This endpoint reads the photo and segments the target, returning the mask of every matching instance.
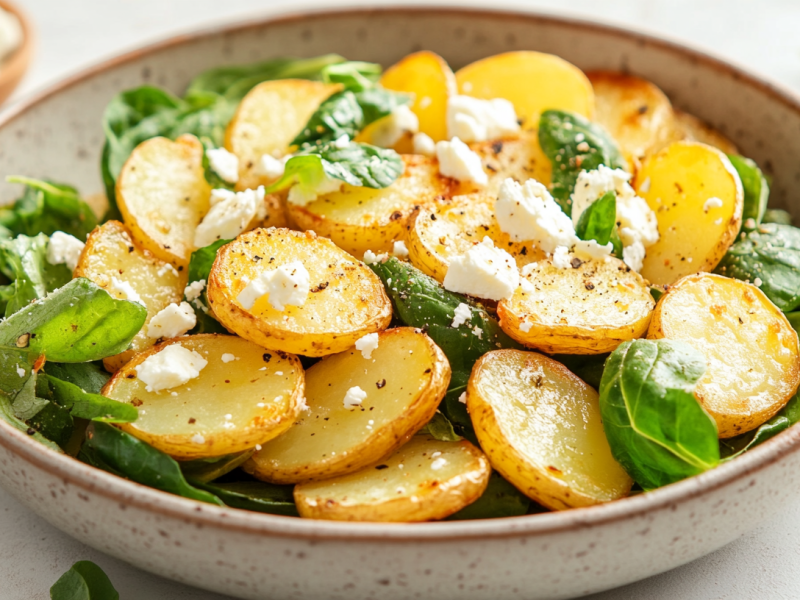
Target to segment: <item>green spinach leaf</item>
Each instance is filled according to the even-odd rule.
[[[566,214],[571,214],[571,198],[579,173],[584,170],[595,170],[601,164],[613,169],[619,168],[627,171],[627,164],[616,143],[602,127],[575,113],[557,110],[545,110],[539,120],[538,137],[541,148],[552,164],[552,179],[551,192]]]
[[[22,421],[27,421],[36,415],[48,404],[48,400],[37,397],[37,372],[31,371],[29,377],[26,379],[21,388],[14,396],[12,407],[15,416]]]
[[[188,284],[203,281],[203,289],[200,296],[189,302],[194,308],[198,324],[192,329],[191,334],[204,333],[220,333],[225,334],[229,332],[209,313],[206,283],[207,283],[213,263],[220,248],[232,240],[218,240],[212,244],[194,251],[191,255],[188,270]]]
[[[321,72],[322,80],[327,83],[338,83],[343,85],[345,89],[356,92],[372,88],[378,81],[382,72],[382,67],[376,63],[372,63],[356,61],[348,61],[329,65],[323,68]]]
[[[775,223],[785,225],[792,225],[792,218],[791,214],[784,210],[778,209],[768,209],[765,212],[761,223]]]
[[[750,282],[761,281],[760,288],[775,305],[786,313],[800,307],[800,229],[787,225],[770,223],[761,225],[756,229],[740,236],[739,240],[732,245],[714,271],[719,274]]]
[[[776,415],[753,431],[730,438],[720,440],[720,453],[723,461],[728,461],[777,435],[800,421],[800,394],[796,394],[789,401]]]
[[[610,242],[613,246],[613,254],[619,258],[622,258],[622,243],[618,233],[616,219],[616,192],[610,191],[594,202],[583,212],[579,218],[576,230],[577,237],[582,240],[595,240],[599,245],[604,246]]]
[[[141,328],[146,318],[146,310],[141,304],[116,299],[87,279],[76,278],[64,286],[0,323],[0,346],[4,350],[23,351],[34,357],[44,356],[55,362],[85,362],[97,360],[124,351]]]
[[[743,184],[744,200],[742,219],[742,229],[747,230],[755,228],[762,222],[767,206],[769,195],[769,185],[761,170],[753,160],[739,155],[727,155],[736,170]]]
[[[156,489],[203,502],[220,505],[222,504],[216,496],[205,491],[195,488],[186,481],[177,462],[172,458],[133,436],[105,423],[94,421],[86,429],[86,441],[80,457],[90,464],[103,468],[107,466],[112,473],[121,475],[133,481]]]
[[[48,375],[73,384],[79,387],[87,393],[96,394],[100,394],[102,389],[110,378],[109,374],[99,363],[56,363],[48,362],[45,367],[45,371]]]
[[[447,518],[446,520],[466,520],[500,518],[519,516],[527,514],[531,503],[530,499],[519,491],[510,483],[497,473],[493,471],[486,490],[478,500]]]
[[[91,561],[81,561],[74,564],[50,589],[50,600],[119,600],[119,594],[101,568]]]
[[[613,455],[635,481],[645,490],[657,488],[703,472],[717,465],[720,459],[716,424],[693,395],[695,385],[705,371],[705,359],[701,353],[685,342],[664,339],[652,340],[639,339],[623,343],[609,356],[599,390],[601,414],[605,430]]]
[[[434,416],[419,432],[421,434],[427,434],[440,441],[446,441],[455,442],[463,439],[455,431],[453,425],[447,417],[438,410]]]
[[[14,415],[10,398],[5,393],[0,393],[0,418],[13,427],[22,432],[27,434],[40,443],[59,453],[64,453],[58,444],[48,439],[32,427]]]
[[[245,462],[255,453],[255,448],[247,451],[217,457],[184,461],[180,461],[179,464],[182,472],[187,479],[193,482],[207,483],[215,480],[227,474],[240,466]]]
[[[24,193],[11,207],[0,209],[0,224],[14,235],[36,236],[41,233],[50,236],[57,230],[70,234],[83,241],[97,224],[96,216],[88,204],[81,199],[76,189],[68,185],[17,176],[6,177],[7,182],[26,185]]]
[[[33,417],[27,421],[28,426],[49,440],[56,443],[62,449],[66,452],[74,429],[74,421],[68,410],[63,408],[52,402],[48,402],[44,408]]]
[[[293,486],[269,484],[258,481],[249,481],[202,483],[192,480],[192,484],[219,498],[225,505],[235,508],[265,513],[299,517],[293,497]]]
[[[50,387],[55,402],[60,406],[69,410],[73,417],[112,423],[134,422],[138,417],[138,410],[130,404],[119,402],[95,393],[88,393],[75,384],[61,380],[50,375],[45,375],[46,380]]]

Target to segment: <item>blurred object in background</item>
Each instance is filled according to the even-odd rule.
[[[4,0],[0,0],[0,104],[8,97],[20,81],[29,64],[32,51],[32,42],[31,29],[26,19],[17,8]]]

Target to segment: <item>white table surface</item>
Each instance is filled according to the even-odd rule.
[[[245,20],[248,15],[297,9],[309,3],[287,0],[16,0],[35,20],[39,35],[39,47],[33,67],[11,102],[87,65],[140,44],[178,32],[223,21]],[[658,34],[684,40],[760,72],[800,91],[800,1],[792,0],[504,0],[503,5],[560,12],[647,29]],[[656,600],[789,599],[800,598],[800,497],[795,504],[748,535],[713,554],[678,569],[626,587],[590,597],[594,600]],[[107,572],[124,600],[223,600],[223,597],[161,579],[80,544],[42,520],[0,489],[0,600],[35,600],[47,598],[50,585],[77,560],[94,560]],[[380,0],[350,0],[349,4],[374,5],[389,4]],[[403,4],[431,4],[416,0],[403,0]],[[481,5],[473,0],[459,3]],[[441,0],[438,4],[457,3]]]

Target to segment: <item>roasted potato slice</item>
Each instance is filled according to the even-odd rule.
[[[411,109],[419,118],[419,131],[427,134],[435,141],[447,140],[446,113],[448,99],[457,93],[456,79],[447,62],[438,55],[429,51],[420,51],[406,56],[400,61],[386,70],[381,77],[380,83],[384,88],[395,91],[413,93],[415,97]]]
[[[582,71],[570,63],[557,56],[533,51],[516,51],[496,55],[476,61],[462,68],[455,74],[460,94],[486,99],[504,98],[512,102],[519,118],[523,119],[523,128],[536,128],[542,111],[549,109],[557,109],[576,112],[588,118],[593,118],[595,100],[591,83]]]
[[[442,282],[448,270],[451,257],[461,255],[486,236],[492,239],[496,246],[510,253],[516,259],[518,267],[545,258],[545,254],[532,243],[512,242],[507,234],[501,230],[494,213],[495,196],[484,193],[459,196],[420,208],[409,218],[407,238],[409,257],[412,264],[427,274]]]
[[[102,390],[104,396],[135,406],[140,414],[136,422],[118,425],[121,429],[174,457],[185,460],[212,457],[242,452],[264,443],[287,430],[292,424],[304,405],[304,373],[298,357],[286,354],[266,354],[263,347],[234,336],[211,334],[202,334],[172,339],[138,354],[112,377]],[[198,376],[179,386],[158,392],[146,390],[146,383],[137,377],[136,367],[174,343],[200,355],[207,362]]]
[[[114,285],[114,278],[119,282],[130,285],[147,309],[147,316],[144,327],[133,339],[130,350],[118,355],[106,358],[103,363],[109,371],[114,372],[127,362],[134,353],[152,346],[155,340],[146,335],[149,322],[156,314],[170,304],[181,301],[187,280],[186,271],[179,272],[169,263],[160,260],[136,244],[128,228],[118,221],[108,221],[90,234],[75,270],[74,276],[88,278],[117,298],[128,299],[126,295]]]
[[[532,178],[545,185],[550,185],[552,169],[551,162],[542,151],[538,139],[538,134],[536,130],[523,130],[517,138],[503,139],[469,144],[470,149],[481,157],[483,167],[488,176],[488,184],[480,190],[496,196],[502,183],[505,179],[510,178],[522,183]],[[463,182],[459,185],[458,193],[467,193],[479,190],[470,182]]]
[[[673,134],[675,126],[672,106],[668,98],[657,86],[643,79],[619,72],[598,71],[587,73],[595,93],[595,121],[604,127],[614,138],[630,163],[640,160],[665,144]]]
[[[660,239],[648,248],[641,273],[644,278],[655,284],[670,284],[687,274],[713,270],[733,242],[740,228],[744,197],[741,180],[728,158],[720,151],[707,145],[694,142],[676,142],[645,160],[635,177],[634,188],[656,214]]]
[[[226,130],[225,147],[239,158],[239,180],[237,187],[241,189],[252,188],[270,183],[270,179],[260,173],[260,158],[266,153],[278,158],[289,153],[292,140],[299,134],[319,105],[331,95],[341,89],[340,85],[306,80],[285,79],[264,82],[256,86],[244,97]]]
[[[138,145],[124,165],[117,182],[116,195],[120,211],[135,240],[156,257],[179,267],[186,267],[194,247],[195,229],[209,209],[209,200],[211,189],[206,181],[202,164],[204,151],[202,144],[193,135],[182,135],[175,142],[163,137],[152,138]]]
[[[450,381],[450,366],[443,353],[425,333],[411,328],[397,328],[379,333],[377,347],[367,360],[359,350],[353,349],[326,358],[309,368],[306,375],[306,394],[309,410],[301,414],[295,425],[283,435],[267,444],[244,465],[245,470],[266,481],[283,484],[325,479],[357,471],[385,457],[407,441],[433,417]],[[350,408],[345,407],[345,397],[355,385],[367,394],[361,405]]]
[[[545,507],[556,510],[594,505],[627,496],[633,482],[618,462],[613,458],[601,421],[597,392],[561,364],[537,353],[514,350],[496,350],[486,354],[474,365],[467,389],[467,407],[479,441],[492,466],[521,491]]]
[[[674,111],[674,127],[672,138],[675,141],[694,141],[706,144],[716,148],[726,154],[740,154],[734,143],[720,132],[703,121],[692,115],[676,109]]]
[[[530,265],[523,271],[522,279],[528,281],[518,288],[512,297],[499,303],[498,310],[501,328],[510,336],[522,344],[549,353],[578,354],[599,354],[612,351],[624,341],[641,337],[646,333],[655,303],[643,278],[617,258],[610,258],[606,261],[594,260],[584,262],[573,258],[572,267],[565,269],[557,268],[549,258]]]
[[[417,522],[443,519],[477,500],[486,488],[491,472],[489,464],[482,452],[466,440],[459,442],[443,442],[426,435],[417,436],[380,464],[351,474],[320,482],[299,484],[295,488],[294,495],[300,517],[343,521],[404,522]]]
[[[647,338],[664,338],[686,341],[703,353],[706,359],[707,370],[695,388],[695,395],[717,424],[720,438],[731,437],[756,428],[776,414],[794,394],[800,384],[800,353],[797,335],[784,315],[755,285],[713,274],[701,273],[683,278],[673,285],[657,304]]]
[[[234,241],[219,250],[208,280],[207,295],[215,315],[225,327],[241,336],[267,348],[308,356],[323,356],[349,349],[362,336],[385,329],[391,320],[392,307],[379,278],[364,264],[354,259],[327,239],[318,237],[312,232],[305,233],[276,228],[255,230],[241,235]],[[262,273],[296,261],[301,262],[309,274],[310,293],[302,306],[285,306],[282,312],[270,305],[268,296],[263,296],[248,310],[244,309],[237,297],[247,284]]]
[[[391,251],[393,242],[403,238],[408,217],[418,206],[433,203],[438,197],[448,197],[457,183],[439,174],[438,162],[434,159],[416,155],[402,155],[406,171],[388,187],[381,189],[343,185],[341,191],[324,195],[305,206],[288,204],[289,217],[300,230],[309,230],[331,239],[336,245],[359,258],[368,250],[379,252]]]

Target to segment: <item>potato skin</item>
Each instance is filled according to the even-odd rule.
[[[281,369],[292,369],[297,375],[289,395],[289,410],[280,413],[276,407],[268,405],[247,426],[229,430],[221,427],[212,433],[204,432],[204,442],[198,444],[192,440],[190,435],[153,433],[142,430],[136,422],[116,424],[119,428],[179,460],[188,460],[226,455],[245,451],[276,437],[291,427],[304,405],[304,371],[298,357],[288,354],[281,354]],[[209,361],[218,359],[224,349],[241,355],[243,342],[250,346],[244,350],[262,353],[255,345],[235,337],[217,334],[199,334],[167,340],[137,354],[111,377],[100,393],[104,396],[126,402],[126,398],[121,398],[119,389],[130,379],[136,379],[135,368],[148,358],[172,344],[180,344],[192,351],[210,346],[215,346],[215,354],[205,356]],[[194,387],[202,385],[203,370],[199,377],[186,384]],[[213,396],[213,390],[208,391],[209,396]],[[271,368],[276,367],[273,359]],[[237,414],[233,422],[240,418]]]
[[[658,301],[647,335],[651,339],[678,339],[692,344],[706,356],[707,370],[695,388],[695,395],[717,424],[720,438],[732,437],[756,428],[771,418],[791,399],[800,384],[800,348],[797,335],[785,316],[757,286],[715,274],[699,273],[682,278]]]
[[[391,323],[392,306],[380,280],[367,266],[357,261],[326,238],[318,237],[312,232],[298,232],[282,228],[255,229],[242,235],[219,250],[209,276],[207,291],[210,305],[219,321],[229,330],[266,348],[307,356],[323,356],[344,351],[366,334],[383,330]],[[300,259],[311,275],[311,292],[304,307],[286,307],[285,313],[265,308],[261,317],[252,311],[265,305],[265,301],[259,301],[250,311],[243,309],[236,298],[245,285],[241,278],[247,276],[252,280],[274,258],[276,267]],[[311,313],[311,304],[321,314],[316,318]],[[283,319],[287,316],[293,317],[289,322]]]

